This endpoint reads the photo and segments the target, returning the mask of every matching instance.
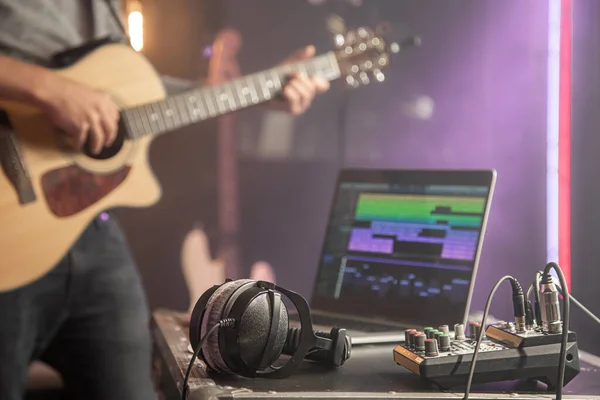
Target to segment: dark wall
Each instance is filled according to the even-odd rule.
[[[325,19],[334,12],[344,17],[350,25],[374,25],[383,20],[392,23],[392,38],[399,41],[407,34],[421,34],[424,46],[396,56],[384,82],[349,91],[338,81],[327,94],[318,98],[307,114],[297,119],[260,109],[238,112],[238,132],[241,178],[243,252],[245,268],[258,260],[266,260],[275,267],[278,283],[310,296],[336,174],[340,166],[361,166],[411,168],[497,168],[498,181],[476,287],[473,309],[481,309],[489,290],[500,276],[509,273],[526,282],[545,262],[545,125],[547,46],[547,8],[543,2],[480,0],[427,1],[419,0],[370,0],[357,8],[344,1],[330,1],[316,7],[303,0],[207,1],[186,1],[166,2],[145,0],[148,32],[146,52],[162,72],[193,78],[205,71],[205,61],[200,58],[202,46],[213,38],[199,26],[232,27],[242,32],[244,43],[239,58],[244,74],[272,66],[295,49],[314,42],[319,52],[330,50],[332,41]],[[146,284],[152,306],[185,308],[188,302],[179,257],[182,239],[197,220],[214,227],[216,223],[216,127],[213,121],[157,140],[152,149],[151,162],[165,189],[163,201],[151,209],[120,212]],[[418,113],[418,99],[428,99],[434,104],[433,115],[424,117]],[[511,308],[507,298],[495,301],[494,314],[505,317]],[[205,11],[202,5],[223,5],[221,11]]]
[[[327,30],[326,18],[333,12],[343,16],[349,25],[375,25],[383,20],[391,23],[393,39],[400,40],[407,34],[420,34],[423,40],[422,47],[396,56],[383,84],[375,84],[348,92],[340,82],[327,94],[316,101],[312,111],[294,122],[291,147],[285,157],[277,159],[265,156],[256,145],[244,144],[244,226],[247,263],[254,257],[265,258],[276,267],[279,282],[309,296],[311,291],[336,172],[340,165],[409,168],[497,168],[498,182],[474,298],[474,310],[482,308],[488,292],[499,277],[508,273],[528,283],[534,271],[545,264],[545,221],[547,9],[544,3],[494,0],[412,1],[372,0],[357,8],[341,1],[332,1],[316,7],[302,0],[258,0],[247,6],[237,1],[228,2],[227,22],[242,32],[246,41],[239,58],[247,73],[278,61],[293,49],[313,42],[321,52],[331,49],[331,36]],[[243,113],[242,140],[260,142],[265,113]],[[429,96],[436,108],[430,119],[421,119],[414,113],[415,99]],[[511,309],[507,298],[495,301],[494,312],[504,317]]]
[[[600,213],[597,208],[600,203],[600,181],[597,176],[600,169],[600,56],[600,27],[597,23],[600,19],[600,3],[594,0],[573,1],[573,54],[572,129],[572,176],[571,180],[572,246],[572,282],[571,293],[595,314],[600,316],[600,298],[597,285],[600,281],[600,249],[598,245],[600,238]],[[600,343],[595,339],[600,328],[572,306],[574,322],[574,329],[578,330],[580,343],[583,348],[600,355]]]

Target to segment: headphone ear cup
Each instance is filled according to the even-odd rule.
[[[252,369],[257,370],[261,370],[270,366],[281,356],[286,341],[289,326],[288,313],[287,308],[278,293],[275,294],[277,301],[271,302],[268,291],[260,294],[249,303],[239,323],[239,350],[240,356],[246,365]],[[279,307],[278,312],[272,312],[274,307]],[[272,315],[278,315],[278,318],[272,319]]]
[[[222,319],[227,317],[223,313],[229,299],[236,290],[245,284],[253,281],[246,279],[227,282],[219,287],[210,298],[207,304],[206,310],[202,319],[201,330],[203,336]],[[219,339],[220,333],[218,329],[207,339],[205,344],[202,349],[202,353],[205,361],[209,367],[218,372],[225,373],[233,373],[223,359],[219,345]]]
[[[189,336],[190,344],[194,350],[200,341],[202,333],[201,330],[202,321],[206,310],[207,305],[211,297],[215,292],[221,285],[215,285],[203,293],[201,297],[197,300],[190,317],[189,332]]]

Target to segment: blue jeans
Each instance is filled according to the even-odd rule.
[[[0,400],[22,400],[24,393],[28,366],[32,360],[42,360],[60,372],[64,380],[68,398],[93,400],[140,399],[156,399],[151,378],[151,342],[149,328],[150,315],[141,280],[128,250],[124,236],[115,220],[111,217],[105,220],[99,218],[89,225],[73,247],[60,263],[43,277],[28,285],[0,295]],[[30,251],[35,251],[34,244]]]

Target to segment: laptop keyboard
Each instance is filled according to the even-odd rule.
[[[361,322],[359,321],[353,321],[345,319],[332,317],[328,316],[312,315],[312,320],[314,325],[319,325],[342,328],[348,330],[352,330],[366,332],[386,332],[390,331],[401,330],[401,328],[383,324]]]

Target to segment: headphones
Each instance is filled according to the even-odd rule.
[[[292,374],[304,359],[309,360],[333,367],[341,366],[351,355],[351,340],[344,329],[334,328],[329,332],[313,332],[309,306],[301,295],[268,282],[245,279],[237,280],[227,279],[223,284],[214,286],[205,292],[196,303],[190,320],[189,337],[192,348],[197,351],[200,341],[204,342],[200,350],[203,358],[209,368],[218,373],[235,374],[246,377],[285,378]],[[300,328],[289,327],[288,310],[282,299],[282,295],[288,298],[297,310],[300,321]],[[282,354],[292,356],[285,364],[279,367],[272,366]],[[214,331],[209,337],[203,338],[210,330]]]

